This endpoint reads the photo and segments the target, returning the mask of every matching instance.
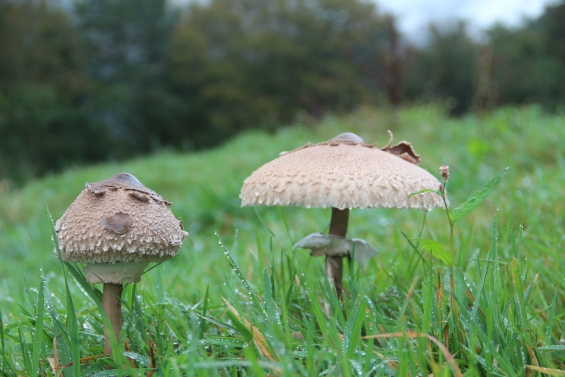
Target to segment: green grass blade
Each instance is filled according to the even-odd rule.
[[[66,325],[69,331],[70,348],[71,356],[73,364],[73,368],[74,376],[78,377],[81,375],[80,364],[80,347],[78,325],[75,307],[72,298],[71,293],[65,276],[65,282],[67,298],[67,320]]]
[[[479,284],[475,292],[474,291],[475,302],[472,310],[471,319],[473,322],[476,321],[478,311],[481,305],[481,296],[482,296],[487,276],[487,272],[489,268],[490,263],[487,259],[487,261],[484,268],[482,269]],[[479,265],[479,261],[477,257],[477,265]],[[489,254],[490,256],[490,251]]]
[[[546,344],[548,343],[552,343],[552,335],[553,327],[555,320],[555,310],[557,303],[557,299],[559,292],[560,291],[556,290],[551,304],[549,316],[546,327],[545,332],[545,340]]]
[[[524,301],[524,291],[520,266],[519,261],[515,258],[513,258],[511,264],[511,270],[512,280],[514,287],[514,294],[518,316],[519,323],[521,328],[525,328],[526,314],[526,309]]]
[[[461,310],[462,318],[466,323],[466,327],[474,330],[474,334],[482,341],[483,346],[496,361],[499,366],[491,365],[494,371],[499,372],[498,368],[508,376],[518,376],[517,369],[510,361],[501,354],[499,349],[488,335],[480,328],[476,322],[470,321],[469,313],[465,310]],[[458,302],[460,307],[464,307],[465,303],[463,302]]]
[[[270,229],[265,221],[258,211],[257,207],[254,206],[253,209],[256,215],[260,222],[270,234],[270,235],[274,237],[274,232]]]
[[[31,366],[33,375],[36,376],[39,370],[39,366],[40,354],[42,346],[44,327],[43,329],[44,319],[45,303],[44,299],[45,287],[45,280],[42,272],[42,278],[39,289],[38,294],[37,307],[37,311],[35,323],[35,328],[33,340],[32,350],[32,359]]]
[[[24,365],[27,371],[28,376],[33,374],[33,370],[31,364],[31,359],[30,361],[28,346],[24,336],[23,333],[22,329],[23,325],[19,325],[21,326],[18,326],[18,333],[20,346],[22,354],[23,362]]]
[[[313,284],[311,276],[306,276],[303,270],[300,270],[300,276],[304,283],[306,287],[306,293],[309,298],[311,307],[310,308],[314,313],[316,321],[316,325],[319,326],[321,332],[323,337],[327,339],[329,337],[327,320],[320,303],[319,297],[316,293],[316,289]],[[325,273],[322,274],[325,276]],[[298,266],[299,268],[302,266]]]
[[[346,324],[342,343],[344,351],[346,352],[348,359],[353,359],[357,345],[361,335],[361,328],[365,318],[366,302],[367,298],[360,295],[356,302],[353,310],[350,314]]]
[[[235,329],[242,335],[245,340],[249,342],[253,340],[253,335],[250,329],[238,318],[236,314],[229,310],[225,312],[228,317],[229,317],[232,322]]]
[[[429,266],[427,275],[426,284],[426,290],[423,315],[422,322],[422,333],[428,334],[430,330],[430,326],[432,322],[432,307],[434,298],[433,291],[433,266]]]
[[[48,208],[47,211],[50,222],[52,233],[53,241],[55,245],[64,279],[66,295],[66,299],[67,321],[66,325],[68,330],[69,345],[71,356],[71,361],[73,362],[72,371],[75,377],[79,377],[81,375],[80,366],[80,348],[78,326],[76,312],[69,287],[66,272],[65,265],[69,265],[63,262],[57,236],[55,230],[54,223]],[[74,269],[71,265],[71,269],[74,270]]]
[[[8,356],[7,358],[6,344],[4,330],[4,323],[1,308],[0,309],[0,339],[2,350],[2,365],[1,363],[2,369],[0,369],[6,373],[8,372],[6,371],[12,370],[14,370],[13,369],[10,362]]]
[[[207,314],[209,297],[209,285],[207,285],[206,288],[205,294],[203,300],[202,312],[201,314],[202,318],[205,318]],[[203,333],[204,334],[207,327],[207,322],[205,321],[201,321],[200,324],[200,334],[201,338]]]
[[[412,197],[421,194],[430,192],[435,193],[440,196],[442,196],[442,194],[439,190],[431,189],[424,189],[417,192],[411,193],[408,198],[410,199]]]
[[[219,235],[216,233],[220,247],[221,247],[223,256],[227,259],[232,269],[240,280],[244,287],[247,293],[256,306],[258,308],[259,308],[265,319],[268,319],[268,314],[255,293],[251,287],[249,283],[242,273],[237,265],[224,245]]]
[[[263,278],[265,309],[266,309],[268,321],[271,323],[276,323],[278,322],[276,306],[273,297],[273,293],[271,277],[267,268],[264,268],[263,273]]]
[[[506,173],[509,168],[507,168],[494,178],[481,190],[476,193],[472,196],[465,202],[461,205],[450,212],[454,223],[460,220],[475,209],[478,205],[484,201],[500,181],[502,177]]]
[[[334,312],[338,320],[339,326],[344,326],[345,322],[345,319],[341,310],[339,301],[336,295],[335,291],[330,284],[324,269],[318,260],[316,260],[319,272],[322,277],[322,287],[324,291],[326,299],[328,299]]]
[[[279,214],[285,230],[285,234],[286,234],[288,238],[290,243],[290,247],[292,247],[295,243],[291,235],[289,226],[281,206],[276,207],[278,208]]]

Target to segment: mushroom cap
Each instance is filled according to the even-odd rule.
[[[414,208],[425,210],[443,206],[443,200],[438,194],[428,192],[408,198],[410,194],[426,189],[438,190],[440,183],[431,173],[415,165],[419,160],[419,156],[412,150],[410,143],[404,142],[391,148],[389,144],[381,150],[373,144],[367,144],[356,134],[346,133],[321,144],[308,144],[295,150],[281,154],[278,158],[263,165],[245,180],[240,195],[242,206],[255,205],[293,205],[318,208],[333,207],[340,209],[363,208]]]
[[[159,195],[141,184],[132,174],[120,173],[106,180],[93,183],[87,183],[85,188],[56,223],[55,228],[61,252],[61,256],[64,261],[92,264],[123,264],[125,268],[133,263],[143,263],[145,267],[148,262],[165,260],[174,257],[180,249],[183,239],[189,234],[183,230],[181,222],[175,218],[169,207],[171,204]],[[131,282],[139,281],[139,277],[143,271],[137,272],[122,279],[119,275],[120,266],[115,266],[109,276],[105,276],[103,267],[101,271],[102,275],[87,273],[87,280],[94,282],[106,282],[123,283],[126,278]]]

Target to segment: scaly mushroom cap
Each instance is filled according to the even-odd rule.
[[[346,133],[321,144],[309,144],[287,153],[282,153],[280,157],[264,165],[251,174],[244,182],[240,195],[242,206],[255,205],[295,205],[309,207],[333,207],[341,209],[381,207],[388,208],[415,208],[426,210],[443,206],[442,198],[434,193],[425,193],[409,198],[410,194],[425,189],[437,190],[441,183],[432,175],[416,165],[420,160],[420,156],[415,153],[409,143],[402,142],[391,148],[390,143],[381,150],[373,144],[367,144],[356,134]]]
[[[170,259],[176,255],[184,238],[189,234],[183,230],[180,220],[176,219],[169,208],[171,204],[153,191],[146,188],[132,174],[120,173],[106,180],[94,183],[87,183],[86,187],[57,222],[55,228],[63,260],[69,262],[87,263],[87,279],[91,282],[101,282],[122,283],[126,280],[133,282],[139,281],[142,272],[149,262]],[[125,272],[131,267],[137,271]]]

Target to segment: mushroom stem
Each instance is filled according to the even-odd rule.
[[[338,298],[341,298],[343,290],[342,280],[343,270],[343,256],[326,256],[325,267],[325,271],[329,281],[334,284]],[[349,214],[349,209],[345,209],[341,210],[337,208],[332,208],[332,212],[330,224],[329,234],[345,238],[347,233]]]
[[[104,283],[103,288],[103,307],[105,312],[109,319],[115,338],[119,343],[121,328],[122,330],[122,321],[121,302],[120,300],[123,289],[123,284],[109,283]],[[110,338],[111,334],[110,330],[105,325],[104,332],[105,337],[104,348],[104,354],[112,354]]]

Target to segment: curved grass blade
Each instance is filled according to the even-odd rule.
[[[438,195],[442,196],[442,194],[439,190],[431,189],[424,189],[417,192],[411,193],[408,198],[409,199],[414,196],[429,192],[432,192],[437,194]]]
[[[240,280],[246,290],[247,293],[253,302],[260,311],[264,318],[268,320],[269,316],[265,308],[261,303],[259,299],[251,287],[249,283],[245,277],[244,277],[239,268],[224,245],[218,233],[216,233],[220,247],[224,256],[228,261],[232,269]]]
[[[507,172],[509,168],[506,168],[497,176],[490,181],[484,188],[473,195],[468,200],[458,207],[451,211],[451,216],[454,223],[460,220],[475,209],[478,205],[484,201],[500,181],[503,175]]]
[[[343,350],[346,352],[349,359],[353,359],[354,357],[358,341],[361,335],[361,329],[365,318],[366,302],[367,298],[364,296],[359,296],[356,302],[353,310],[347,320],[344,333],[343,340],[342,339]]]
[[[39,369],[40,353],[42,345],[43,335],[44,330],[43,327],[45,308],[44,301],[45,283],[45,279],[41,271],[42,279],[40,285],[38,295],[36,320],[34,338],[33,336],[31,371],[33,376],[38,374]]]

